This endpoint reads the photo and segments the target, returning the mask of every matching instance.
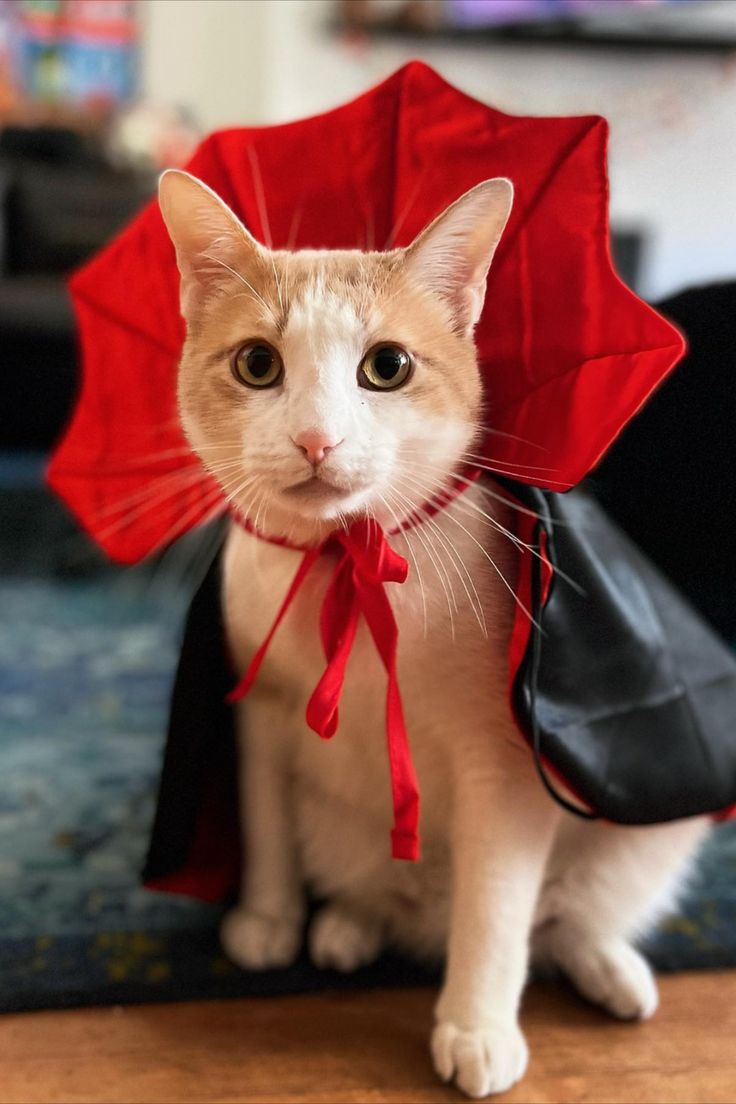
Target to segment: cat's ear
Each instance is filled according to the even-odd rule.
[[[496,178],[481,183],[465,193],[431,223],[406,250],[406,269],[414,279],[433,290],[447,300],[451,307],[459,328],[466,333],[470,332],[480,317],[485,296],[487,272],[509,216],[513,200],[513,184],[506,178]]]
[[[264,251],[231,210],[207,185],[188,173],[178,170],[166,170],[159,180],[159,204],[164,221],[176,251],[177,262],[181,276],[181,297],[182,313],[186,316],[213,294],[218,293],[247,268],[259,263]]]

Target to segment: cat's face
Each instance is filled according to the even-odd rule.
[[[215,195],[188,175],[171,172],[161,179],[161,207],[174,243],[182,276],[182,310],[188,326],[179,377],[179,406],[183,427],[192,445],[238,508],[266,531],[317,535],[360,515],[374,516],[387,528],[421,504],[446,482],[476,438],[482,392],[471,331],[482,309],[486,272],[510,209],[512,191],[508,181],[489,181],[466,194],[407,249],[384,253],[352,251],[273,252],[256,243]]]

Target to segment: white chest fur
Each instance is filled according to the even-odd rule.
[[[448,826],[457,756],[466,764],[474,742],[492,740],[508,733],[507,650],[514,605],[500,573],[514,586],[515,548],[468,506],[468,495],[429,525],[391,539],[396,550],[407,557],[411,569],[406,584],[386,584],[399,629],[399,677],[408,731],[420,785],[423,862],[417,867],[390,860],[391,795],[385,732],[386,675],[365,624],[360,625],[348,666],[340,708],[340,728],[332,741],[323,741],[306,727],[304,709],[326,663],[319,635],[320,606],[337,560],[326,554],[313,567],[276,634],[250,698],[245,701],[246,723],[252,726],[260,709],[268,708],[269,724],[258,728],[257,739],[270,741],[292,776],[294,816],[304,877],[320,894],[332,895],[345,889],[346,882],[392,881],[405,894],[425,898],[427,878],[447,889]],[[235,663],[244,672],[256,648],[264,640],[300,562],[301,553],[265,542],[233,525],[227,544],[224,581],[226,623]]]

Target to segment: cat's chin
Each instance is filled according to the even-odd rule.
[[[300,503],[297,509],[292,509],[292,516],[307,524],[311,522],[318,525],[343,525],[366,515],[365,496],[359,493],[338,497],[332,497],[325,495],[323,499],[318,497],[308,502]]]
[[[305,487],[290,493],[280,490],[270,496],[262,511],[268,531],[277,536],[289,537],[297,542],[309,543],[325,539],[331,531],[347,526],[368,514],[367,504],[370,499],[370,492],[366,489],[349,491],[317,485]]]
[[[322,525],[333,521],[337,524],[364,514],[367,499],[371,489],[364,487],[345,487],[321,477],[312,477],[282,489],[278,494],[278,507],[305,523],[313,522]]]
[[[316,476],[313,476],[295,484],[289,486],[281,492],[282,497],[293,504],[300,502],[306,503],[310,506],[323,504],[327,507],[337,505],[349,498],[355,498],[354,489],[343,487]]]

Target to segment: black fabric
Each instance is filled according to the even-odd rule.
[[[554,791],[557,775],[598,815],[617,823],[646,824],[723,810],[736,801],[736,660],[721,640],[589,495],[579,490],[560,495],[506,482],[516,497],[540,516],[550,560],[580,586],[578,591],[557,573],[544,608],[539,604],[541,560],[533,559],[536,624],[514,686],[515,709],[525,736],[541,757],[543,774]],[[175,685],[158,807],[144,879],[150,883],[186,872],[174,889],[215,898],[236,888],[238,828],[233,713],[224,700],[234,680],[227,655],[221,608],[221,570],[218,556],[193,600],[187,621]]]
[[[643,824],[720,811],[736,801],[736,659],[720,639],[589,495],[577,490],[560,496],[515,484],[513,494],[541,516],[550,558],[583,589],[579,592],[557,575],[544,608],[535,605],[530,646],[514,685],[515,705],[526,736],[546,761],[595,812],[609,820],[629,824]],[[535,558],[533,568],[539,593],[540,560]]]
[[[223,884],[232,882],[233,850],[238,841],[236,763],[232,708],[224,701],[233,681],[226,646],[221,600],[221,556],[216,556],[194,598],[188,614],[174,686],[159,794],[151,841],[143,876],[145,881],[158,881],[194,863],[216,881],[219,870]],[[198,854],[191,854],[196,838],[199,843]],[[206,815],[211,823],[201,824]]]

